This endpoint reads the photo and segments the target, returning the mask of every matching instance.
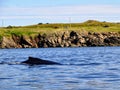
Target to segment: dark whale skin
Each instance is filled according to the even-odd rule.
[[[23,64],[36,65],[62,65],[59,63],[47,60],[45,60],[38,58],[33,57],[29,57],[28,60],[21,62]]]

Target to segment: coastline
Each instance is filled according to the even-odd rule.
[[[40,48],[57,47],[88,47],[105,46],[120,46],[120,33],[114,32],[104,32],[106,33],[102,32],[101,33],[99,32],[85,32],[69,31],[65,31],[63,32],[57,33],[53,33],[48,35],[44,34],[40,34],[33,36],[35,37],[31,36],[27,36],[21,35],[23,36],[18,36],[14,34],[13,34],[9,37],[5,37],[5,36],[1,38],[0,43],[0,48]]]

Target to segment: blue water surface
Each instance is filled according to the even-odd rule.
[[[38,65],[34,66],[15,64],[0,64],[0,90],[120,90],[120,47],[82,47],[80,48],[41,48],[21,49],[0,49],[0,62],[7,62],[11,63],[16,62],[21,62],[28,59],[29,56],[31,56],[61,63],[62,65]]]

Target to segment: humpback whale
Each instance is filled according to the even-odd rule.
[[[21,64],[36,65],[62,65],[59,63],[47,60],[45,60],[38,58],[33,57],[29,57],[28,60],[21,62]]]

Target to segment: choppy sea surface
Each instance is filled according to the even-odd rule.
[[[120,90],[120,47],[83,47],[79,48],[41,48],[21,49],[0,49],[0,62],[8,62],[4,64],[0,64],[0,90]],[[37,65],[33,66],[16,64],[7,64],[7,63],[21,62],[28,59],[29,56],[31,56],[47,60],[49,60],[61,63],[62,65]]]

